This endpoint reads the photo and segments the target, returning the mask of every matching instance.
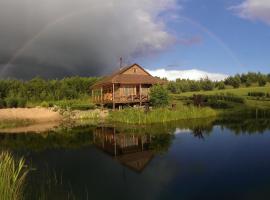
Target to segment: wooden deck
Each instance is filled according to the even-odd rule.
[[[133,103],[148,102],[149,100],[149,96],[147,95],[136,95],[120,96],[116,96],[113,98],[111,94],[111,96],[105,95],[101,96],[98,96],[94,97],[93,102],[99,104],[117,103]]]

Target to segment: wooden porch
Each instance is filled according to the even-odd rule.
[[[134,85],[128,84],[112,84],[110,85],[100,87],[102,88],[94,89],[92,91],[92,99],[94,103],[99,104],[121,104],[136,103],[141,104],[147,102],[149,102],[149,90],[150,86],[145,84],[132,84]]]

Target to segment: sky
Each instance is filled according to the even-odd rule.
[[[101,76],[106,75],[119,68],[119,60],[121,56],[125,65],[137,63],[149,70],[153,75],[166,77],[172,80],[176,78],[185,78],[196,79],[206,76],[214,80],[220,80],[230,75],[252,71],[257,72],[270,73],[270,31],[270,0],[128,0],[0,0],[0,78],[12,77],[25,79],[29,79],[38,76],[46,78],[61,78],[67,76]]]

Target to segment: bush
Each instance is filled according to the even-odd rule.
[[[90,110],[95,108],[95,105],[93,104],[73,104],[75,105],[71,105],[71,109],[74,110],[83,110],[81,111],[86,110]]]
[[[6,104],[5,100],[1,99],[0,100],[0,109],[3,108],[7,107],[6,106]]]
[[[220,91],[221,90],[225,89],[225,85],[223,81],[219,82],[218,81],[217,87]]]
[[[249,91],[248,96],[257,97],[263,97],[267,96],[266,93],[262,92],[250,92]]]
[[[150,102],[152,106],[158,107],[167,106],[169,103],[169,95],[168,91],[164,86],[160,85],[157,85],[153,86],[150,90]]]
[[[23,98],[18,98],[17,101],[17,107],[22,108],[24,108],[26,106],[27,100]]]
[[[48,108],[49,107],[49,103],[45,101],[43,101],[40,105],[41,107]]]
[[[6,100],[6,106],[9,108],[17,108],[18,106],[18,100],[17,99],[13,97],[8,97],[10,98],[6,98],[5,102]]]
[[[201,82],[201,88],[205,91],[210,91],[214,89],[214,85],[212,81],[207,78],[205,79],[203,79],[199,82]]]
[[[266,85],[267,81],[267,79],[262,77],[258,80],[259,87],[260,86],[262,87]]]
[[[209,106],[213,108],[222,109],[226,109],[231,107],[226,101],[222,100],[217,100],[211,99],[208,103]]]

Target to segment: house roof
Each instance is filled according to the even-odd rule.
[[[165,82],[159,78],[153,76],[138,64],[132,64],[134,65],[127,66],[122,68],[111,75],[103,78],[103,79],[92,86],[92,88],[98,87],[104,85],[115,83],[130,84],[157,84]],[[136,66],[143,70],[144,71],[146,75],[132,74],[124,74],[124,72],[133,67]]]

